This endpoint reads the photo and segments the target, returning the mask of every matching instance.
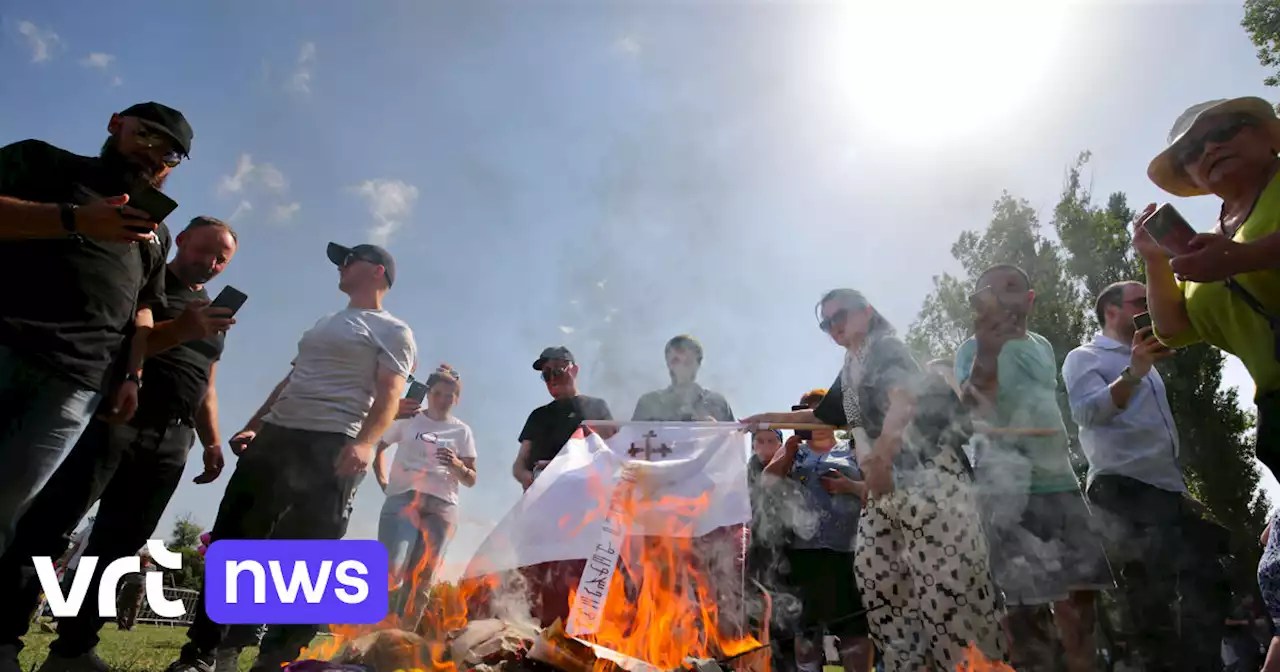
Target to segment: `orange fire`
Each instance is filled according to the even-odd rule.
[[[650,534],[657,528],[664,533],[658,536],[628,537],[622,542],[618,567],[612,577],[597,632],[583,639],[666,670],[681,668],[687,657],[710,658],[741,654],[761,646],[758,640],[742,632],[732,633],[731,622],[744,620],[741,615],[722,614],[716,596],[716,579],[707,569],[709,556],[716,555],[703,540],[690,538],[688,526],[708,507],[710,494],[706,492],[694,501],[665,497],[654,500],[645,497],[643,478],[632,496],[624,497],[625,503],[614,513],[635,520],[644,520]],[[742,589],[741,575],[718,578],[735,583],[734,590]],[[767,654],[745,658],[767,660]],[[603,672],[601,663],[597,663],[597,672]],[[575,595],[569,596],[571,610]]]
[[[967,649],[964,663],[956,666],[956,672],[1016,672],[1014,668],[1003,662],[988,660],[975,644],[971,642]]]

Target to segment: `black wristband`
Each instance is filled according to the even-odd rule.
[[[69,233],[75,233],[77,228],[76,225],[76,206],[69,203],[61,203],[57,205],[62,226]]]

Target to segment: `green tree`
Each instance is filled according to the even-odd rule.
[[[174,582],[178,586],[197,590],[201,589],[204,572],[204,557],[198,552],[199,538],[203,531],[202,527],[194,521],[189,513],[176,520],[170,534],[169,549],[182,555],[182,569],[172,571]]]
[[[908,334],[908,341],[921,356],[949,355],[971,332],[971,314],[966,298],[978,273],[993,263],[1014,263],[1028,272],[1037,296],[1029,327],[1050,340],[1060,361],[1098,327],[1092,311],[1097,293],[1117,280],[1145,278],[1143,266],[1132,250],[1129,225],[1135,215],[1123,193],[1111,194],[1104,208],[1095,205],[1081,178],[1091,156],[1085,151],[1070,167],[1052,222],[1058,242],[1044,238],[1034,212],[1024,203],[1004,194],[995,206],[992,221],[984,233],[964,232],[951,250],[966,272],[964,280],[946,274],[935,278],[935,291],[925,299],[918,318]],[[1202,344],[1182,349],[1158,366],[1166,385],[1180,440],[1181,456],[1189,488],[1214,519],[1231,530],[1241,580],[1246,582],[1258,558],[1257,538],[1265,524],[1269,503],[1259,489],[1259,474],[1253,459],[1250,416],[1240,408],[1237,391],[1221,389],[1224,356],[1217,350]],[[1078,438],[1066,404],[1064,387],[1060,385],[1059,394],[1071,437],[1073,460],[1080,470],[1085,464],[1078,448]]]
[[[1263,66],[1277,69],[1263,80],[1267,86],[1277,86],[1280,82],[1280,0],[1245,0],[1244,5],[1245,14],[1242,23],[1257,51],[1258,60]]]
[[[1082,300],[1078,285],[1071,281],[1059,244],[1042,235],[1038,215],[1028,203],[1005,193],[994,203],[992,220],[984,232],[965,231],[951,249],[964,271],[963,279],[945,273],[934,278],[934,292],[929,295],[907,335],[907,342],[918,355],[925,358],[951,356],[972,333],[972,313],[968,301],[979,275],[997,262],[1013,264],[1027,272],[1036,295],[1034,308],[1029,318],[1029,329],[1045,337],[1053,346],[1059,368],[1066,353],[1081,343],[1087,320],[1080,308]],[[1075,447],[1076,427],[1071,420],[1065,392],[1060,386],[1058,397],[1072,443],[1072,462],[1082,473],[1087,463]]]

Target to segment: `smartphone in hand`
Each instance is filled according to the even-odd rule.
[[[1146,229],[1161,247],[1174,256],[1190,252],[1190,241],[1197,235],[1194,229],[1171,204],[1167,203],[1159,206],[1145,224]]]
[[[229,309],[233,317],[247,300],[247,295],[235,288],[229,285],[224,287],[215,299],[211,303],[209,307]]]
[[[1141,330],[1152,326],[1152,320],[1148,311],[1134,316],[1133,319],[1133,323],[1135,330]]]
[[[794,431],[794,435],[801,440],[808,441],[812,439],[812,430],[798,430],[800,429]],[[791,409],[793,411],[810,410],[810,407],[803,405],[793,405]]]
[[[972,309],[979,315],[988,315],[994,312],[999,306],[999,300],[994,291],[989,285],[980,289],[968,297],[969,303]]]
[[[414,381],[409,386],[406,398],[411,399],[419,403],[422,403],[428,391],[427,385],[425,383],[418,381]]]

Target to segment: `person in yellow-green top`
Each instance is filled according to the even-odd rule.
[[[1280,212],[1280,159],[1280,121],[1271,105],[1258,97],[1211,101],[1192,106],[1179,117],[1169,135],[1168,147],[1151,162],[1147,175],[1164,191],[1183,197],[1213,194],[1223,201],[1215,230],[1197,235],[1190,243],[1191,252],[1171,257],[1144,228],[1156,205],[1150,205],[1135,220],[1134,247],[1146,262],[1149,309],[1157,337],[1168,347],[1178,348],[1204,341],[1240,358],[1256,384],[1258,413],[1256,455],[1273,475],[1280,476]]]

